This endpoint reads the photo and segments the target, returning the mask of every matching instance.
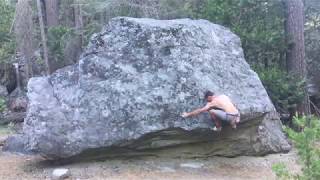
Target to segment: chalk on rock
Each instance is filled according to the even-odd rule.
[[[56,180],[59,180],[64,179],[70,176],[71,174],[69,169],[59,168],[61,169],[55,169],[52,174],[52,178]]]

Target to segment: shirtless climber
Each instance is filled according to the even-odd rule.
[[[202,108],[197,109],[191,112],[183,112],[181,116],[185,118],[187,117],[194,116],[200,113],[208,111],[209,112],[211,117],[215,124],[215,127],[212,129],[215,131],[221,131],[222,126],[221,125],[221,121],[225,121],[229,123],[230,123],[231,127],[235,129],[237,125],[240,121],[240,114],[238,110],[231,101],[229,97],[225,95],[214,95],[214,93],[210,91],[205,92],[205,97],[204,97],[207,102],[207,104]]]

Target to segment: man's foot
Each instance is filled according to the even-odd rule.
[[[221,131],[222,127],[217,128],[216,126],[212,128],[211,129],[211,130],[219,132]]]
[[[236,120],[232,120],[230,123],[231,127],[234,129],[238,128],[237,127],[237,125]]]
[[[240,123],[240,117],[239,115],[236,119],[236,124]]]

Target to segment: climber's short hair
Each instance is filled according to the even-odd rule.
[[[206,100],[209,96],[214,96],[214,93],[211,91],[207,90],[204,95],[204,99]]]

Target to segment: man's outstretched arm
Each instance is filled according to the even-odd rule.
[[[208,103],[205,107],[197,109],[191,112],[186,112],[182,113],[182,115],[181,116],[185,118],[188,117],[197,115],[203,112],[209,111],[207,110],[211,107],[208,106]]]

